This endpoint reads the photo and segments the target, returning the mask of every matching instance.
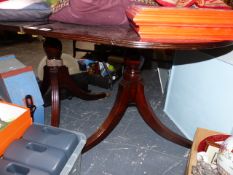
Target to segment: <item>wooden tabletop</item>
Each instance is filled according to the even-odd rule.
[[[187,166],[186,173],[184,174],[189,175],[191,175],[192,167],[192,166],[196,165],[197,161],[196,157],[197,153],[197,149],[200,142],[207,137],[212,135],[221,134],[220,132],[219,134],[219,132],[206,129],[202,128],[197,128],[194,138],[190,154],[189,156],[189,160]]]
[[[73,24],[54,22],[49,21],[47,22],[0,22],[0,30],[4,30],[13,31],[35,35],[40,35],[46,37],[52,37],[61,39],[65,39],[81,41],[118,46],[132,48],[138,48],[169,49],[177,49],[186,50],[215,48],[228,46],[233,44],[233,43],[228,41],[222,42],[198,43],[176,43],[154,42],[146,42],[140,41],[140,38],[134,30],[129,26],[93,26]]]

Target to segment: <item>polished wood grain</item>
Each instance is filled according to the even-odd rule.
[[[140,41],[140,38],[134,30],[129,26],[92,26],[54,22],[48,21],[50,22],[0,22],[0,30],[8,30],[20,32],[30,34],[37,35],[41,35],[45,37],[51,37],[55,38],[82,41],[90,42],[94,43],[111,45],[120,46],[131,48],[135,48],[172,49],[180,49],[184,50],[189,49],[187,50],[194,49],[209,49],[223,47],[228,46],[233,44],[229,41],[220,42],[192,43],[173,43],[153,42],[147,41],[149,42],[144,42]],[[45,31],[42,29],[48,29],[51,31]]]
[[[173,42],[169,43],[161,42],[142,42],[134,30],[128,26],[92,26],[68,24],[49,21],[51,22],[30,22],[26,23],[12,22],[0,22],[0,30],[8,30],[17,32],[43,36],[48,38],[48,37],[90,42],[101,44],[105,44],[113,46],[129,47],[129,51],[125,58],[125,68],[122,81],[120,82],[117,96],[114,104],[109,114],[103,123],[87,140],[87,142],[83,150],[83,153],[89,150],[106,138],[117,125],[120,121],[129,105],[135,105],[144,121],[157,133],[163,137],[177,144],[190,148],[193,142],[175,133],[165,126],[158,118],[147,101],[144,92],[144,87],[139,68],[140,63],[139,59],[135,56],[139,49],[155,49],[166,52],[166,51],[204,49],[210,49],[229,46],[232,45],[232,42],[226,41],[221,42],[191,43],[177,43]],[[62,66],[63,67],[52,67],[44,69],[45,74],[43,82],[44,92],[52,85],[52,115],[55,116],[52,120],[52,125],[57,126],[59,123],[59,111],[60,107],[59,98],[59,86],[63,86],[71,90],[76,89],[74,83],[69,80],[69,75],[66,67]],[[61,50],[52,48],[46,50],[47,47],[44,47],[49,59],[60,59]],[[80,91],[73,91],[74,94],[80,95]],[[63,84],[59,81],[62,80],[66,85]]]

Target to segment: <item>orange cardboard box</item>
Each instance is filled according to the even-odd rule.
[[[2,156],[2,155],[6,149],[14,140],[18,139],[23,135],[26,130],[32,123],[32,119],[30,115],[30,110],[27,108],[23,107],[13,104],[1,101],[0,104],[0,156]]]

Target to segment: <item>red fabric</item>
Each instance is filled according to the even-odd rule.
[[[231,135],[225,135],[222,134],[218,135],[213,135],[206,138],[199,143],[197,151],[199,152],[206,151],[207,145],[207,141],[212,142],[217,142],[224,141]]]
[[[208,8],[223,9],[231,9],[231,7],[226,4],[221,0],[196,0],[195,4],[200,8]]]
[[[0,2],[9,1],[7,0],[0,0]]]
[[[192,6],[195,2],[197,0],[156,0],[160,5],[170,7],[188,7]]]
[[[223,2],[225,1],[222,0],[154,0],[158,3],[163,6],[170,7],[189,7],[195,4],[197,7],[202,8],[206,8],[223,9],[233,9],[230,6]]]

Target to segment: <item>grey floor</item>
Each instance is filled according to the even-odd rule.
[[[115,129],[104,141],[88,152],[82,155],[82,161],[81,174],[84,175],[183,175],[187,161],[187,157],[189,150],[165,140],[155,133],[144,123],[135,107],[129,107],[120,123]],[[92,86],[89,87],[93,92],[97,92],[101,91],[110,92],[111,96],[101,100],[93,101],[84,101],[74,97],[72,100],[63,100],[61,104],[61,122],[60,127],[66,128],[84,133],[87,137],[96,130],[107,116],[114,102],[117,90],[118,81],[114,86],[112,91]],[[180,133],[178,129],[166,115],[163,111],[163,107],[165,98],[161,93],[157,70],[155,68],[150,70],[144,70],[142,74],[145,84],[145,93],[153,109],[164,124],[173,130]],[[26,65],[32,65],[36,74],[36,66],[44,56],[41,41],[35,40],[31,42],[9,43],[0,45],[0,56],[8,54],[13,54]],[[71,53],[71,41],[63,41],[64,48],[64,52]],[[49,107],[45,109],[46,124],[49,124],[50,120],[50,109]]]

